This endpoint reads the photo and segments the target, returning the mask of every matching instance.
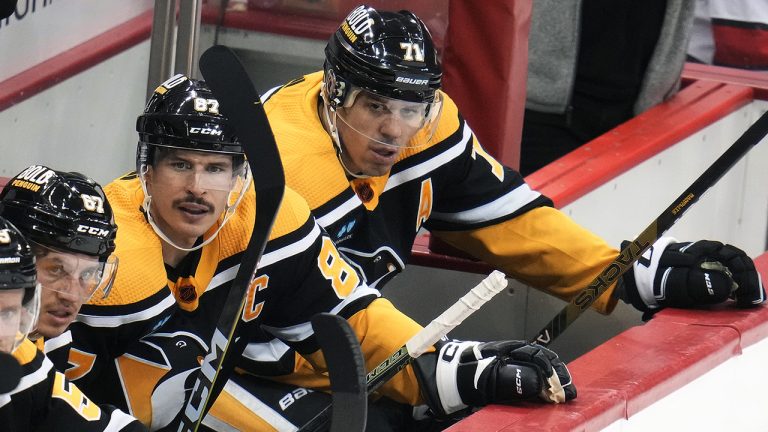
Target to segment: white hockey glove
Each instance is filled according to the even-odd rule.
[[[765,291],[759,274],[756,270],[752,259],[744,252],[734,246],[715,241],[703,240],[693,242],[677,243],[672,237],[662,237],[633,265],[633,271],[624,274],[622,299],[644,312],[654,312],[666,307],[689,308],[720,303],[730,298],[735,300],[738,307],[754,307],[765,301]]]
[[[536,344],[531,344],[524,341],[501,341],[493,342],[451,341],[442,346],[437,355],[423,355],[416,360],[417,374],[430,407],[440,415],[450,414],[470,407],[479,407],[492,403],[509,403],[519,401],[541,400],[551,403],[561,403],[576,398],[576,390],[567,367],[553,351]],[[427,370],[434,365],[434,375]]]

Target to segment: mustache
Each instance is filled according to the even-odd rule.
[[[180,199],[173,200],[173,206],[177,206],[188,203],[193,204],[204,206],[210,213],[215,207],[213,204],[201,197],[197,197],[190,194],[185,197]]]

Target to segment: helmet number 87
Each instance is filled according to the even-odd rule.
[[[413,42],[401,42],[400,46],[404,51],[403,59],[406,61],[413,61],[424,62],[424,56],[420,47],[417,43]]]
[[[195,111],[202,112],[208,112],[212,114],[219,115],[219,104],[216,99],[194,98],[194,107]]]

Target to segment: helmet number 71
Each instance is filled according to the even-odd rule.
[[[402,58],[406,61],[413,61],[424,62],[424,56],[422,51],[418,43],[412,42],[401,42],[400,46],[405,52]]]

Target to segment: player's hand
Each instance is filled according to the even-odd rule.
[[[655,310],[665,307],[693,308],[700,306],[720,303],[730,298],[735,299],[738,307],[754,307],[765,301],[765,291],[760,277],[751,258],[739,248],[716,241],[705,240],[678,243],[669,237],[663,237],[634,265],[633,272],[629,272],[624,281],[632,304],[642,310]]]
[[[575,398],[577,393],[568,369],[554,352],[542,346],[521,341],[471,342],[452,341],[442,347],[438,355],[436,371],[437,384],[442,405],[446,412],[451,412],[468,406],[477,407],[492,403],[509,403],[518,401],[541,400],[551,403],[561,403]]]

